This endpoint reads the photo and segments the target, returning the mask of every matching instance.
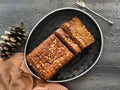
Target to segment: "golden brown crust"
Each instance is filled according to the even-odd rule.
[[[70,50],[74,52],[75,55],[79,55],[77,54],[81,52],[81,50],[78,45],[74,42],[73,41],[68,34],[67,34],[60,28],[56,30],[55,33],[60,39],[60,40],[64,42],[65,45],[69,48],[70,48]]]
[[[77,33],[73,27],[69,22],[66,22],[60,26],[71,38],[71,39],[79,45],[81,49],[84,49],[85,47],[85,43],[78,33]]]
[[[27,56],[27,60],[30,65],[35,71],[38,75],[39,76],[43,79],[46,80],[50,79],[55,73],[67,63],[71,60],[74,56],[64,44],[53,34],[51,35],[37,47],[30,53]]]
[[[76,32],[79,33],[79,34],[84,41],[85,43],[85,47],[89,46],[90,45],[95,41],[93,36],[87,29],[80,19],[76,17],[73,18],[69,21],[68,22],[74,27]]]
[[[83,49],[90,45],[95,41],[93,36],[92,35],[87,29],[80,19],[76,17],[73,18],[67,22],[66,22],[60,26],[62,27],[60,28],[64,29],[65,32],[69,34],[72,38],[72,39],[76,41],[76,42],[81,48],[82,49]]]

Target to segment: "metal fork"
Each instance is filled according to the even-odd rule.
[[[84,1],[82,0],[76,0],[76,4],[81,7],[85,8],[98,16],[106,21],[110,24],[113,25],[113,22],[107,19],[101,15],[97,13],[88,7],[86,5]]]

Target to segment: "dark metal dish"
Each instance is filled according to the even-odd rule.
[[[103,45],[103,37],[102,32],[98,24],[95,20],[94,18],[84,11],[83,11],[79,9],[67,7],[65,8],[61,8],[53,11],[48,14],[41,19],[40,20],[33,28],[28,38],[25,48],[24,55],[26,64],[31,73],[36,77],[39,78],[32,69],[31,69],[26,61],[26,55],[30,52],[36,47],[43,41],[59,27],[60,25],[61,24],[71,19],[71,18],[76,16],[77,17],[81,19],[83,23],[86,27],[92,34],[94,36],[95,40],[94,44],[85,49],[76,57],[70,62],[60,70],[54,76],[51,80],[48,80],[48,82],[64,82],[72,80],[77,78],[83,75],[89,71],[97,62],[100,57],[101,53],[102,53]]]

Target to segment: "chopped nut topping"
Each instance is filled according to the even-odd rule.
[[[52,50],[52,48],[47,49],[50,50]]]
[[[37,63],[37,68],[39,68],[40,67]]]

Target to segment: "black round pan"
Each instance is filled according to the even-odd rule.
[[[26,60],[26,55],[30,52],[36,47],[43,41],[51,34],[63,23],[71,19],[71,18],[76,16],[77,17],[81,19],[83,23],[89,31],[94,36],[95,40],[94,44],[85,49],[77,56],[70,62],[60,70],[53,76],[55,77],[51,78],[52,79],[47,81],[49,82],[64,82],[72,80],[77,78],[83,75],[88,72],[91,68],[93,68],[98,61],[102,52],[103,46],[103,35],[101,30],[98,24],[94,18],[84,11],[76,8],[66,7],[65,8],[61,8],[53,11],[49,13],[41,19],[38,22],[33,28],[30,34],[29,35],[28,40],[27,40],[24,52],[25,61],[26,65],[31,73],[36,77],[39,78],[34,72],[28,65],[27,61]]]

